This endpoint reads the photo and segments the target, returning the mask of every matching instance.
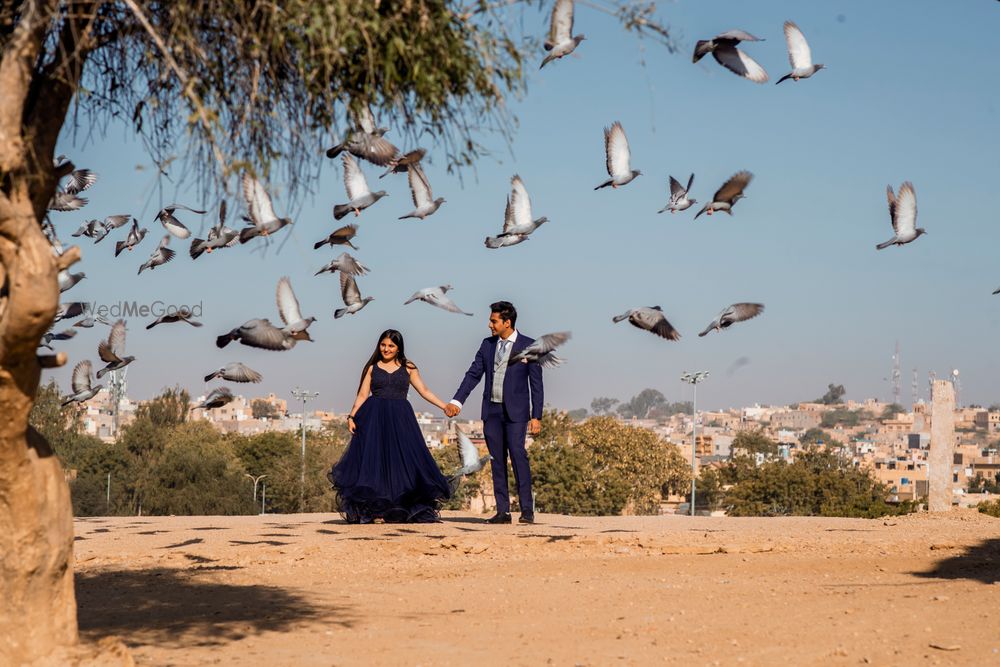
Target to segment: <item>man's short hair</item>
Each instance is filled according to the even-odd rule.
[[[512,328],[515,326],[517,317],[517,312],[513,304],[507,301],[498,301],[490,305],[491,313],[497,313],[502,320],[510,320]]]

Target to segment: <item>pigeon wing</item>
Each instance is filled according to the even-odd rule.
[[[672,197],[678,197],[684,193],[684,189],[683,185],[679,182],[671,175],[669,178],[669,184],[670,192]]]
[[[284,350],[286,337],[282,330],[271,324],[268,319],[252,320],[240,327],[240,338],[243,343],[257,348],[272,350]]]
[[[464,468],[476,465],[478,461],[479,454],[477,449],[470,439],[456,424],[455,429],[462,461],[462,467]]]
[[[510,214],[513,220],[513,226],[517,228],[529,228],[532,223],[532,219],[530,199],[524,184],[519,175],[515,175],[511,181],[510,210]],[[505,232],[507,231],[505,222]]]
[[[346,306],[351,306],[361,303],[362,299],[359,289],[353,276],[352,276],[341,271],[340,278],[342,299]]]
[[[342,155],[344,170],[344,179],[347,196],[351,202],[371,193],[370,192],[366,179],[357,162],[350,154],[346,153]]]
[[[718,40],[751,41],[765,41],[745,31],[738,29],[734,29],[719,34],[713,39]]]
[[[549,38],[546,44],[549,50],[556,45],[563,43],[568,42],[572,39],[572,34],[574,18],[574,0],[557,0],[552,12]]]
[[[258,372],[241,363],[238,362],[226,368],[226,377],[232,381],[237,382],[248,382],[257,383],[262,380],[262,375]]]
[[[285,326],[298,322],[302,320],[299,303],[293,291],[288,277],[282,277],[277,283],[276,298],[280,317]]]
[[[73,393],[77,394],[91,389],[91,378],[92,366],[90,360],[85,360],[78,363],[73,369],[71,383]]]
[[[789,61],[793,69],[806,69],[812,67],[812,61],[810,48],[802,32],[794,22],[787,20],[784,24],[784,33],[787,46]]]
[[[418,208],[429,206],[433,203],[433,198],[429,183],[426,176],[421,168],[416,163],[407,168],[408,176],[408,180],[414,205]]]
[[[723,44],[717,47],[712,53],[717,62],[734,73],[756,83],[764,83],[768,81],[768,76],[764,68],[749,56],[734,46]]]
[[[360,109],[358,113],[353,114],[355,125],[367,134],[373,134],[376,130],[376,123],[372,112],[370,106],[366,104]]]
[[[450,312],[459,313],[464,313],[451,299],[441,292],[435,291],[426,295],[425,300],[432,305],[436,306]]]
[[[896,212],[897,200],[891,185],[888,185],[886,191],[888,206],[889,207],[890,219],[893,230],[898,232],[897,227]]]
[[[507,196],[504,218],[504,222],[502,234],[511,234],[517,227],[515,220],[510,196]]]
[[[612,178],[628,176],[631,172],[630,165],[630,148],[624,130],[620,122],[616,121],[611,127],[605,130],[607,170]]]
[[[270,197],[259,180],[245,173],[242,180],[242,186],[244,198],[247,205],[251,220],[255,226],[260,227],[277,219]]]
[[[740,171],[730,177],[716,193],[713,197],[713,201],[718,202],[731,202],[739,195],[741,195],[754,176],[749,171]]]
[[[901,185],[899,189],[895,207],[894,226],[897,234],[911,235],[915,232],[916,226],[917,209],[915,192],[911,182],[907,181]]]
[[[764,311],[764,305],[759,303],[747,303],[746,302],[733,304],[729,308],[729,319],[734,322],[741,322],[755,317]]]

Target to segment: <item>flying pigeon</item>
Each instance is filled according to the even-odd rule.
[[[810,48],[802,32],[793,21],[785,21],[784,28],[789,60],[793,71],[777,80],[776,85],[788,79],[798,80],[808,78],[825,67],[822,63],[813,65]]]
[[[530,199],[525,186],[520,176],[515,174],[511,180],[511,191],[507,199],[502,233],[495,237],[486,237],[485,246],[492,249],[514,245],[527,240],[529,235],[535,231],[543,224],[547,222],[548,218],[543,216],[537,219],[532,219],[532,213]]]
[[[339,220],[353,211],[356,217],[360,215],[360,211],[369,207],[388,194],[384,191],[371,192],[364,175],[355,159],[349,153],[342,156],[344,171],[344,179],[346,192],[349,200],[346,204],[334,205],[334,218]]]
[[[92,377],[91,379],[92,366],[90,360],[85,360],[76,364],[73,370],[71,381],[72,393],[64,398],[62,405],[64,407],[74,402],[85,402],[97,394],[103,387],[103,385],[92,386]]]
[[[111,323],[102,315],[99,314],[95,316],[88,316],[72,324],[72,326],[79,328],[93,328],[97,322],[106,325],[111,326]]]
[[[694,175],[692,172],[686,187],[684,186],[672,176],[669,177],[670,197],[668,205],[659,211],[658,214],[668,210],[672,213],[685,210],[698,201],[688,196],[691,187],[693,183]]]
[[[574,0],[556,0],[551,16],[551,21],[549,37],[544,43],[545,50],[549,52],[540,65],[540,69],[550,62],[563,57],[572,53],[585,38],[583,34],[573,36],[574,8]]]
[[[170,235],[165,235],[157,247],[150,256],[150,257],[139,269],[138,274],[141,274],[143,270],[148,269],[152,270],[159,266],[168,262],[176,255],[176,252],[168,247]]]
[[[238,340],[244,345],[268,350],[279,351],[292,349],[298,340],[305,338],[298,334],[293,334],[285,329],[277,328],[267,319],[251,319],[226,334],[218,336],[216,340],[217,347],[223,348],[231,342]]]
[[[239,242],[239,232],[228,227],[225,223],[227,207],[226,201],[224,200],[220,203],[219,216],[219,222],[209,230],[206,239],[193,238],[189,251],[191,259],[196,259],[204,253],[210,253],[214,250],[227,247],[231,247]]]
[[[80,225],[76,231],[71,234],[71,236],[76,237],[84,236],[90,238],[96,238],[103,233],[103,226],[100,220],[92,219],[84,222]]]
[[[165,324],[181,322],[185,322],[195,327],[201,327],[203,323],[190,319],[192,313],[186,309],[182,308],[170,313],[165,314],[157,318],[152,322],[146,326],[147,331],[160,324]]]
[[[301,340],[312,340],[309,336],[307,329],[317,319],[313,317],[303,318],[300,310],[300,306],[291,286],[290,280],[287,276],[279,279],[276,291],[276,300],[280,318],[286,326],[283,330]]]
[[[242,229],[239,236],[240,243],[245,243],[258,236],[268,237],[293,221],[289,218],[278,218],[273,207],[272,201],[261,182],[246,172],[242,178],[242,191],[248,209],[250,225]]]
[[[73,170],[69,180],[64,188],[57,188],[47,207],[49,209],[63,212],[78,210],[88,203],[88,199],[77,196],[82,192],[90,188],[98,179],[97,175],[88,169]],[[54,167],[58,168],[65,164],[66,156],[60,155],[54,161]]]
[[[134,356],[124,356],[126,333],[125,323],[123,319],[119,319],[112,326],[111,331],[107,340],[101,340],[98,347],[98,355],[107,365],[97,371],[96,375],[98,379],[108,372],[123,368],[136,359]]]
[[[318,271],[313,275],[319,275],[325,272],[334,273],[339,270],[343,273],[348,273],[352,275],[364,275],[369,272],[369,268],[362,264],[349,254],[345,252],[340,255],[326,264]]]
[[[88,304],[81,302],[68,302],[60,304],[53,319],[53,323],[65,319],[76,317],[85,313],[88,308]]]
[[[610,179],[595,187],[595,190],[610,186],[614,188],[626,185],[642,173],[637,170],[632,170],[630,166],[630,151],[628,141],[621,123],[616,120],[611,126],[604,129],[606,156],[606,166]]]
[[[759,303],[744,303],[732,304],[723,310],[703,331],[699,333],[699,337],[703,337],[713,330],[720,331],[726,329],[735,323],[744,321],[755,317],[764,311],[764,305]]]
[[[753,178],[753,174],[748,171],[740,171],[728,179],[714,194],[711,201],[707,204],[695,215],[695,220],[703,213],[711,215],[715,212],[722,211],[732,215],[731,209],[737,201],[745,197],[743,192]]]
[[[473,314],[461,310],[446,294],[449,290],[453,289],[451,285],[443,285],[438,287],[430,287],[422,289],[412,295],[403,305],[407,305],[415,301],[419,300],[447,311],[450,312],[472,316]]]
[[[85,206],[89,200],[72,193],[57,190],[53,195],[47,207],[50,210],[65,212],[78,210]]]
[[[441,198],[434,199],[428,179],[422,168],[419,164],[413,164],[408,169],[408,181],[415,209],[409,213],[399,218],[400,220],[410,218],[418,218],[422,220],[434,213],[446,200]]]
[[[258,383],[262,381],[262,375],[258,372],[239,362],[232,362],[205,376],[204,381],[208,382],[216,378],[220,378],[227,381],[246,383]]]
[[[335,320],[345,315],[356,313],[366,306],[374,297],[362,297],[354,277],[341,271],[340,278],[342,298],[346,307],[335,310],[334,314]]]
[[[356,235],[358,227],[356,224],[350,224],[345,226],[338,228],[327,237],[320,241],[314,244],[314,249],[318,249],[327,244],[331,246],[338,245],[346,245],[355,250],[359,249],[351,243],[351,239]]]
[[[198,214],[203,214],[207,211],[194,209],[184,205],[174,203],[163,208],[159,211],[154,219],[160,222],[169,233],[181,239],[185,239],[191,236],[191,231],[173,215],[178,208]]]
[[[742,51],[735,46],[742,41],[765,41],[741,30],[731,30],[720,34],[709,40],[701,40],[697,41],[693,56],[693,62],[696,63],[710,52],[718,63],[738,75],[756,83],[764,83],[768,80],[768,76],[764,68]]]
[[[134,247],[140,243],[148,232],[147,228],[140,228],[137,220],[133,218],[132,223],[125,240],[116,242],[115,247],[115,255],[116,257],[124,250],[132,251]]]
[[[993,296],[994,295],[1000,294],[1000,288],[997,289],[992,292]]]
[[[39,347],[45,347],[51,350],[52,348],[50,344],[53,341],[57,341],[68,340],[76,336],[77,330],[71,327],[60,332],[53,332],[51,325],[49,331],[44,334],[43,335],[39,344]]]
[[[562,364],[562,359],[554,355],[554,350],[563,344],[571,338],[571,332],[567,331],[543,335],[518,353],[510,357],[509,363],[516,363],[522,361],[539,363],[542,367],[554,367]]]
[[[678,331],[667,321],[660,306],[644,307],[630,310],[613,318],[613,322],[617,323],[627,319],[630,323],[638,328],[649,331],[665,339],[675,341],[681,337]]]
[[[379,176],[380,179],[391,173],[402,173],[408,171],[410,167],[418,165],[426,154],[426,150],[422,148],[418,148],[392,160],[389,164],[389,168]]]
[[[219,408],[224,406],[230,402],[235,398],[228,387],[218,387],[211,392],[202,402],[196,405],[194,409],[203,409],[207,410]]]
[[[477,448],[463,431],[455,424],[456,437],[458,441],[462,466],[448,479],[456,484],[462,477],[473,474],[483,469],[488,462],[492,460],[492,456],[488,454],[484,456],[480,457]]]
[[[898,197],[894,195],[891,185],[887,187],[887,197],[894,235],[891,239],[876,246],[879,251],[892,245],[903,245],[911,242],[926,232],[923,228],[916,228],[917,207],[915,191],[911,182],[907,181],[902,183],[899,189]]]
[[[335,158],[344,151],[379,166],[388,166],[398,157],[398,149],[383,137],[388,128],[377,128],[370,108],[366,104],[357,115],[352,113],[355,129],[349,133],[345,141],[327,150],[326,154],[328,158]]]
[[[65,269],[57,274],[58,285],[61,293],[65,292],[73,287],[86,277],[85,272],[71,273]]]
[[[129,215],[113,215],[105,218],[103,222],[94,235],[94,244],[98,243],[112,231],[128,223],[133,218]]]

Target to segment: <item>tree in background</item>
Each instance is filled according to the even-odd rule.
[[[251,403],[251,410],[253,419],[273,419],[281,416],[280,412],[275,404],[263,399],[254,399]]]
[[[590,405],[591,411],[596,415],[602,415],[610,413],[619,402],[619,399],[606,397],[598,397],[593,399]]]
[[[646,419],[652,409],[668,404],[665,397],[660,391],[649,388],[645,388],[627,402],[618,405],[617,410],[618,414],[627,419],[631,418]]]
[[[905,414],[906,412],[905,408],[901,405],[897,403],[892,403],[884,408],[880,418],[883,420],[894,419],[899,414]]]

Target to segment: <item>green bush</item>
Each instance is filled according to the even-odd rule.
[[[979,503],[977,507],[980,512],[995,517],[1000,518],[1000,500],[995,500],[991,501],[984,501]]]

